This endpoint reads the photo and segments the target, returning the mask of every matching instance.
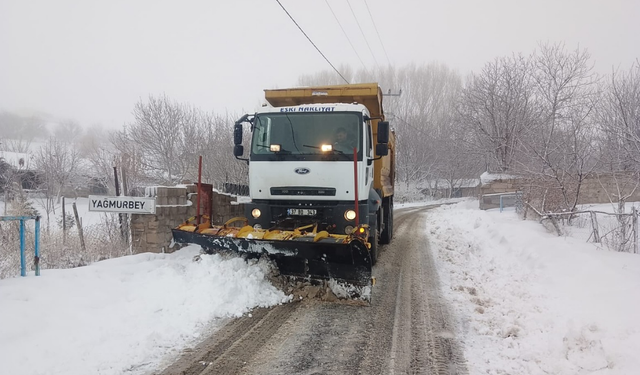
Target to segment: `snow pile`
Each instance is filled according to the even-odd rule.
[[[264,307],[287,302],[291,299],[265,281],[265,268],[260,264],[249,264],[238,258],[224,259],[218,255],[198,255],[200,247],[190,246],[172,254],[143,254],[99,262],[90,266],[66,270],[42,270],[42,276],[0,280],[0,348],[3,374],[142,374],[154,369],[162,362],[178,355],[181,349],[194,344],[202,332],[214,330],[219,318],[240,316],[256,306]]]
[[[436,255],[445,296],[451,301],[459,323],[459,328],[471,374],[634,374],[640,367],[640,321],[637,317],[640,305],[640,255],[599,250],[594,245],[569,237],[557,237],[547,232],[536,222],[520,220],[514,212],[480,211],[475,200],[433,210],[427,229],[430,233],[432,249]]]
[[[485,171],[481,174],[480,179],[480,184],[482,185],[486,185],[494,181],[505,180],[509,180],[516,179],[519,177],[518,176],[502,173],[490,173]]]

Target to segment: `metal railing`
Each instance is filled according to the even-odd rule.
[[[590,233],[587,241],[601,244],[611,250],[621,252],[626,252],[640,254],[640,245],[638,237],[638,219],[640,214],[636,207],[631,207],[631,213],[615,213],[593,210],[588,210],[568,212],[551,212],[541,213],[527,202],[527,207],[533,210],[539,218],[539,222],[549,221],[552,225],[558,236],[563,235],[562,226],[583,226],[590,225]]]
[[[485,206],[485,209],[490,208],[499,208],[500,212],[503,212],[505,208],[514,207],[519,214],[523,211],[523,193],[519,191],[515,192],[495,193],[482,195],[481,198]]]
[[[39,248],[40,238],[40,216],[0,216],[0,221],[19,221],[20,239],[20,251],[21,273],[23,277],[27,275],[26,271],[25,240],[25,221],[30,220],[35,220],[35,254],[34,258],[35,274],[36,276],[40,276],[40,268],[39,264],[40,256]]]

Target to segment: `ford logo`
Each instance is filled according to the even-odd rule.
[[[295,173],[303,175],[306,174],[307,174],[311,171],[307,168],[297,168],[293,171],[295,171]]]

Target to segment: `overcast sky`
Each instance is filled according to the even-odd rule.
[[[264,89],[295,85],[299,76],[331,68],[288,17],[276,0],[206,0],[196,1],[118,0],[102,1],[80,0],[0,0],[0,111],[40,111],[62,119],[75,119],[85,126],[99,124],[114,129],[132,120],[131,110],[138,99],[163,93],[176,101],[187,102],[204,110],[220,112],[252,111],[260,104]],[[590,50],[598,72],[608,72],[613,67],[628,68],[640,54],[640,0],[385,0],[279,0],[333,65],[347,64],[356,69],[365,65],[367,69],[390,64],[400,67],[409,63],[442,62],[464,74],[481,68],[488,60],[515,52],[531,53],[539,42],[564,42],[569,50],[581,47]],[[340,26],[341,24],[355,48],[351,47]]]

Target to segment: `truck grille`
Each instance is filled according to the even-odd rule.
[[[308,187],[273,187],[270,189],[271,195],[278,196],[284,195],[305,196],[336,196],[336,188]]]

